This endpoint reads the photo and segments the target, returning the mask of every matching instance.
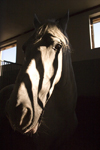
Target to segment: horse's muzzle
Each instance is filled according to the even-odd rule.
[[[25,106],[22,104],[19,105],[15,107],[11,107],[10,104],[9,100],[6,105],[5,111],[6,113],[6,115],[11,125],[11,126],[13,129],[18,131],[24,134],[30,127],[33,121],[33,114],[32,109],[28,108],[30,107]]]

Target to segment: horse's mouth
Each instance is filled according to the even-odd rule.
[[[31,135],[35,134],[40,126],[42,121],[42,117],[44,112],[43,110],[42,112],[37,123],[33,126],[30,127],[24,131],[24,134]]]
[[[30,128],[25,131],[24,134],[29,135],[35,134],[37,132],[39,125],[39,123],[37,123],[34,127],[30,129]]]
[[[38,129],[40,124],[39,123],[35,123],[37,124],[33,126],[25,129],[23,130],[22,128],[18,127],[10,121],[10,118],[9,120],[10,124],[13,130],[25,135],[31,136],[36,133]]]

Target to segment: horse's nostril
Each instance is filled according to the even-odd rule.
[[[32,116],[33,118],[32,114],[31,109],[27,107],[23,106],[21,110],[20,109],[21,113],[20,115],[20,112],[18,117],[19,119],[19,127],[23,129],[24,129],[28,126],[29,126],[32,120]],[[18,115],[18,114],[17,113],[17,115]]]
[[[20,125],[22,125],[23,121],[24,121],[26,116],[27,116],[28,110],[28,108],[24,107],[23,106],[22,115],[20,121]]]
[[[33,114],[31,108],[28,107],[23,105],[22,102],[20,105],[16,106],[16,105],[12,107],[11,108],[10,103],[11,102],[7,101],[5,111],[5,113],[7,117],[10,122],[11,125],[14,130],[17,129],[21,131],[21,130],[25,130],[30,124],[32,120],[33,115],[31,114]]]

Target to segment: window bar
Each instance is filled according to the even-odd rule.
[[[92,42],[92,50],[94,47],[94,35],[93,24],[91,26],[91,36],[92,40],[91,38]]]

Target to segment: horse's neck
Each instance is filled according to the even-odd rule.
[[[61,95],[62,94],[66,93],[65,94],[68,98],[68,94],[70,99],[71,98],[73,94],[74,98],[76,97],[76,92],[77,94],[76,90],[76,86],[74,74],[71,60],[71,58],[70,54],[71,56],[70,52],[65,52],[67,53],[63,54],[63,60],[62,71],[62,75],[60,80],[58,84],[55,86],[55,90],[57,90],[61,91]]]
[[[63,59],[63,65],[62,76],[60,81],[56,88],[55,87],[54,94],[54,100],[53,102],[55,106],[55,111],[59,117],[58,119],[60,118],[62,121],[64,126],[66,123],[64,122],[68,122],[67,123],[69,129],[72,122],[73,126],[76,124],[75,123],[75,119],[76,119],[75,115],[75,111],[77,96],[77,91],[75,79],[73,69],[71,60],[70,53],[66,54],[64,54]],[[71,129],[75,127],[73,127],[70,129],[73,130]]]

